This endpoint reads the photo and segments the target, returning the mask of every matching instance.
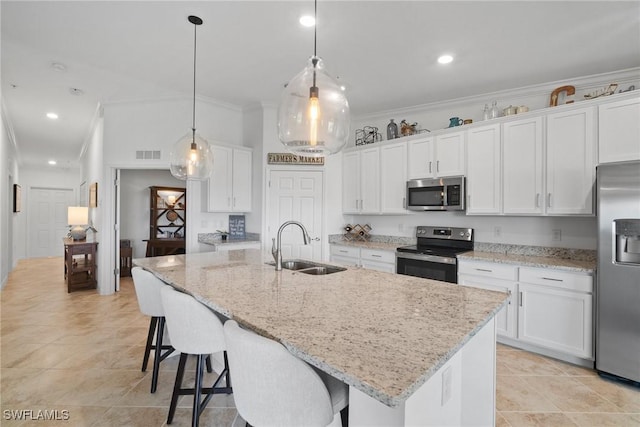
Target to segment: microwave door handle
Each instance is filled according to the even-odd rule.
[[[443,189],[442,206],[448,206],[448,197],[447,186],[445,185],[443,185]]]

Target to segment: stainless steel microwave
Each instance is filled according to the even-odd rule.
[[[415,179],[407,181],[407,209],[419,211],[439,210],[441,211],[450,210],[463,211],[465,208],[465,176],[450,177],[433,179],[429,178],[421,179]]]

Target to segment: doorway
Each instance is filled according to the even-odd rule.
[[[62,239],[67,235],[69,230],[67,222],[67,208],[74,205],[75,194],[73,189],[62,189],[35,187],[30,187],[28,196],[29,200],[28,219],[28,258],[57,256],[62,257],[64,253]]]
[[[301,230],[297,227],[288,227],[283,230],[281,237],[281,248],[283,258],[299,258],[322,261],[322,246],[321,242],[322,230],[324,172],[320,171],[272,170],[268,172],[268,183],[266,204],[267,208],[267,246],[271,243],[273,238],[277,238],[277,233],[281,224],[290,220],[299,221],[305,226],[312,240],[311,245],[304,245]]]

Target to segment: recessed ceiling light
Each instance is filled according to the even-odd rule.
[[[56,113],[50,112],[46,114],[47,117],[54,120],[57,119],[58,119],[58,115]]]
[[[453,57],[452,55],[444,54],[446,55],[441,55],[438,59],[438,63],[443,64],[447,64],[452,62],[453,61]]]
[[[54,160],[49,160],[48,163],[50,165],[55,165],[58,163]]]
[[[313,27],[315,24],[315,19],[313,16],[307,15],[303,15],[305,16],[300,17],[299,21],[301,25],[305,26],[306,27]]]

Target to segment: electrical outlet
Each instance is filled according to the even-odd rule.
[[[442,376],[442,399],[441,406],[443,406],[451,399],[452,391],[452,367],[450,366],[443,371]]]
[[[495,226],[494,229],[494,237],[501,237],[501,227],[499,226]]]
[[[561,241],[562,239],[561,233],[561,229],[553,229],[552,232],[552,240],[555,241]]]

